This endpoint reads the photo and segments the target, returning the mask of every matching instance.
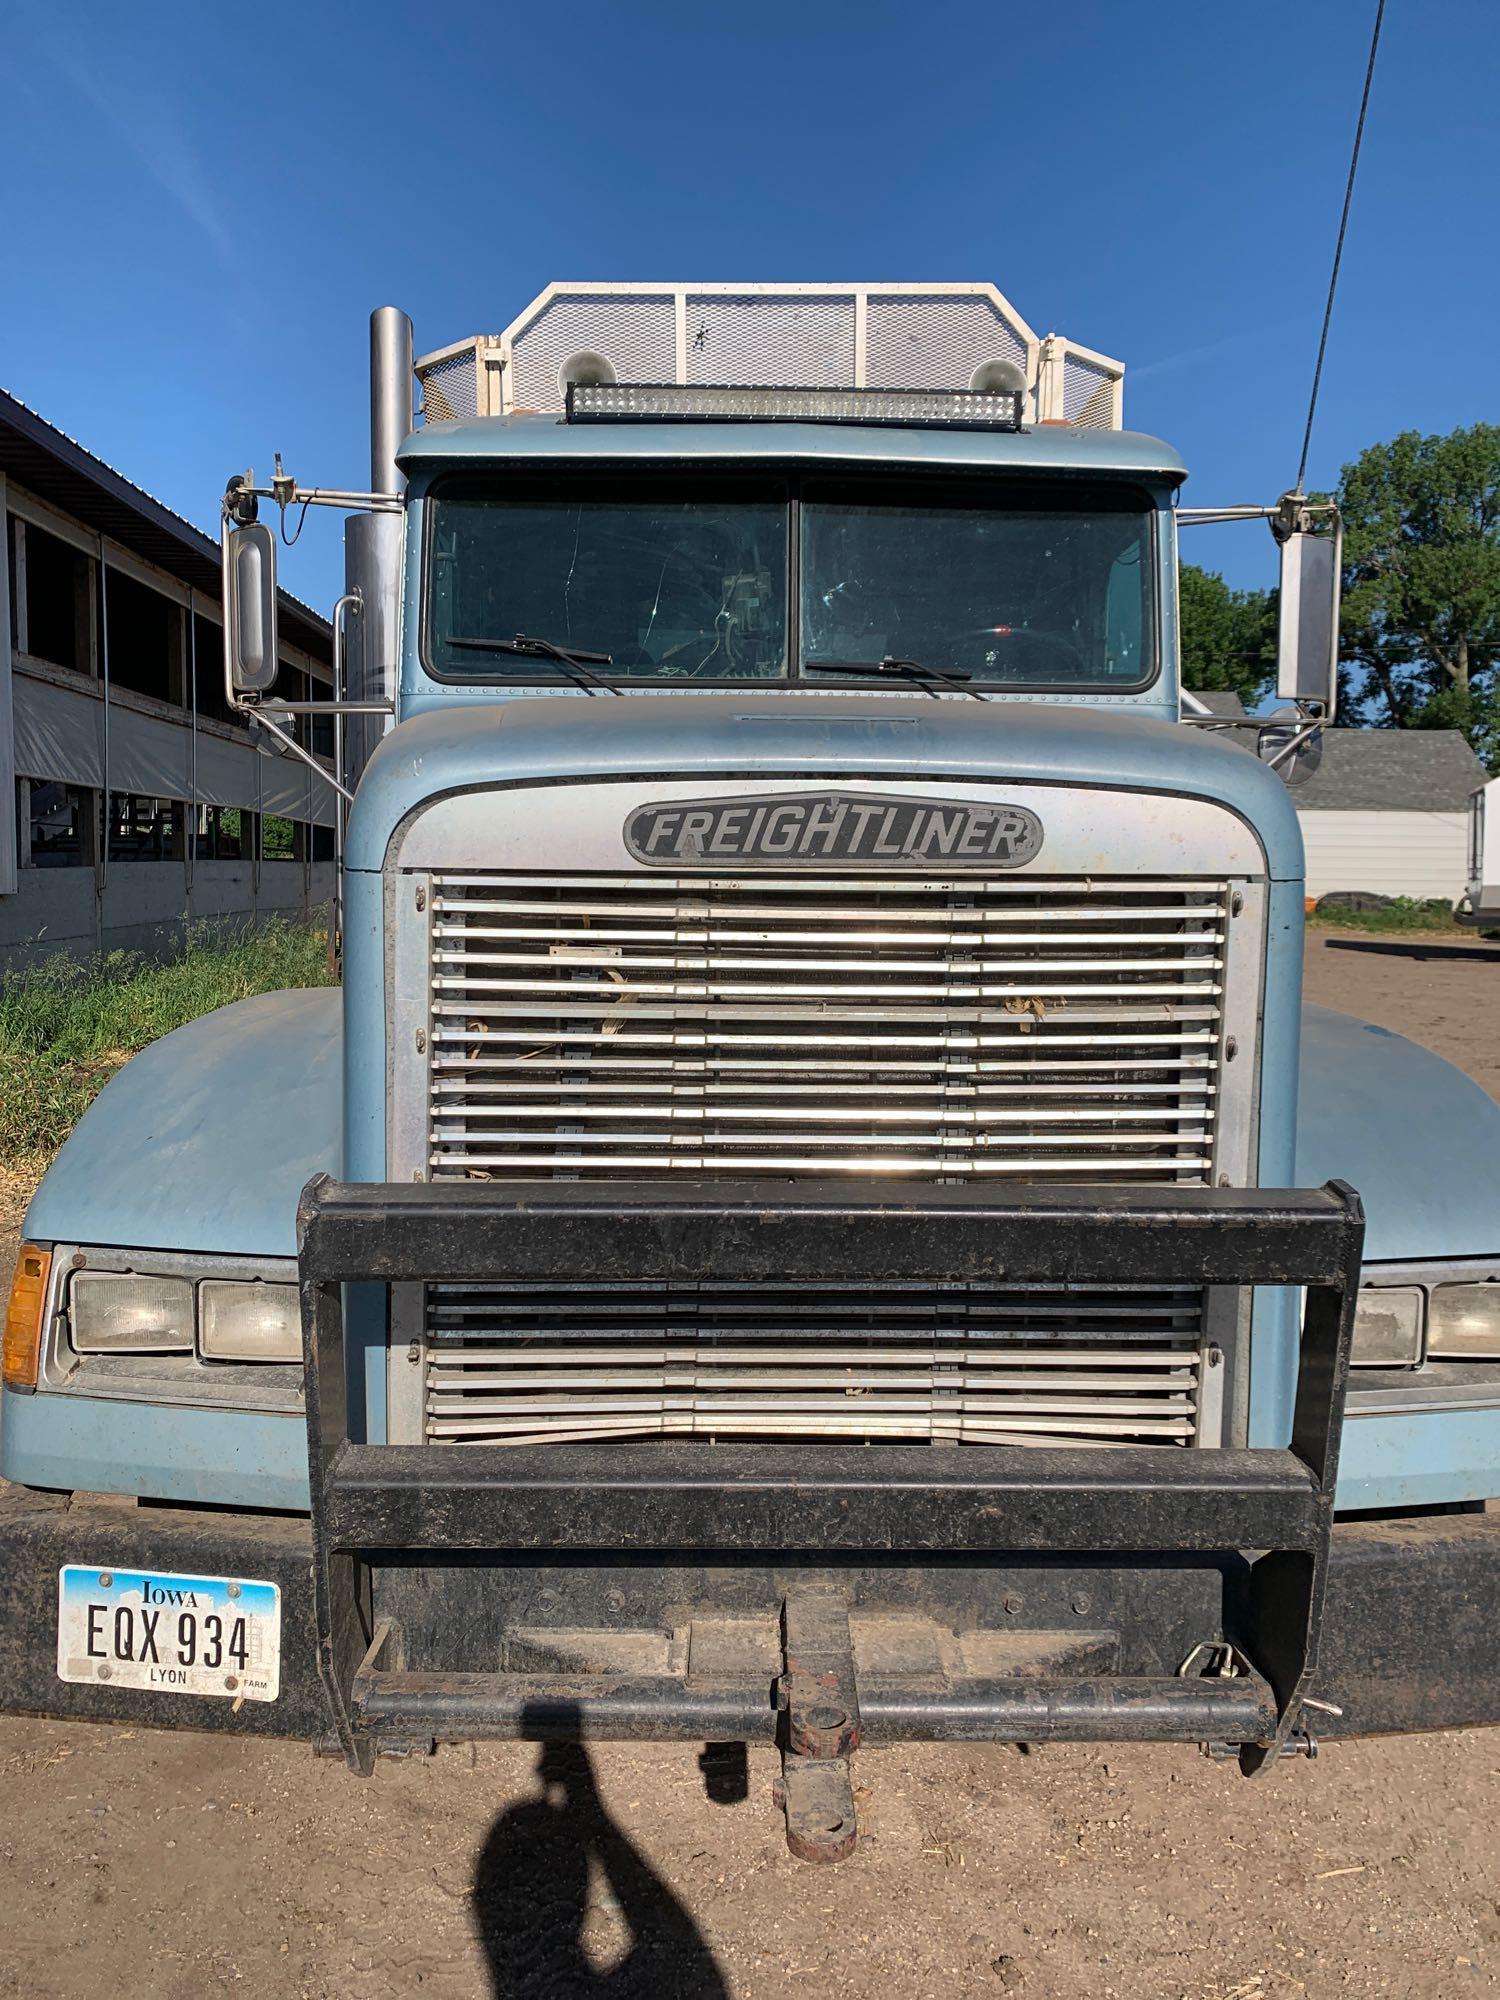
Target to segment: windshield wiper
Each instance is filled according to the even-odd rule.
[[[886,655],[877,662],[860,661],[848,659],[816,659],[804,661],[803,671],[828,671],[870,677],[903,677],[917,680],[934,699],[941,699],[934,682],[984,703],[985,697],[970,685],[971,675],[962,669],[943,670],[924,662]]]
[[[506,640],[453,636],[445,641],[451,648],[553,660],[591,695],[602,693],[620,696],[624,690],[590,671],[588,663],[611,665],[614,661],[609,653],[565,648],[550,640],[518,633],[513,638]]]

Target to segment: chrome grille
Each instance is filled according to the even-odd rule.
[[[820,1439],[948,1444],[1032,1445],[1218,1442],[1205,1398],[1204,1294],[1194,1289],[1015,1287],[973,1284],[798,1287],[738,1284],[433,1285],[426,1288],[426,1435],[434,1441],[513,1444],[687,1436],[705,1440]]]
[[[1217,881],[656,877],[648,874],[495,874],[436,877],[432,906],[429,1167],[432,1176],[652,1177],[675,1172],[894,1173],[942,1179],[1000,1176],[1201,1183],[1213,1169],[1228,885]]]

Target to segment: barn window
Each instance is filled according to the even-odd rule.
[[[184,704],[180,608],[158,592],[117,570],[109,569],[106,592],[106,624],[110,683],[178,707]]]
[[[109,826],[109,861],[116,862],[177,860],[183,857],[184,806],[177,801],[131,794],[112,793]]]
[[[91,671],[91,606],[92,563],[88,557],[68,543],[28,522],[25,526],[24,572],[26,652],[31,656],[62,668]],[[19,610],[13,588],[13,641],[18,639]],[[12,544],[11,563],[14,571],[16,553]]]
[[[91,866],[93,858],[93,819],[97,794],[90,789],[69,786],[56,782],[22,778],[17,783],[22,836],[20,846],[23,864],[35,867]]]
[[[247,858],[253,851],[255,814],[238,808],[202,806],[196,810],[195,853],[198,860]]]
[[[290,860],[294,858],[295,846],[295,823],[289,818],[268,815],[263,818],[262,857],[268,860]]]

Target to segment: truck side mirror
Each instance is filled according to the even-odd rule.
[[[1302,524],[1307,516],[1301,514],[1297,528],[1281,537],[1277,689],[1279,699],[1320,704],[1324,720],[1332,722],[1336,706],[1342,538],[1336,516],[1334,533],[1315,534]]]
[[[275,531],[264,522],[252,521],[242,524],[226,522],[223,565],[225,658],[229,698],[267,692],[275,683],[278,668],[276,546]]]

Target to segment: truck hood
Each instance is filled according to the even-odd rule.
[[[857,697],[740,692],[583,697],[572,695],[457,704],[407,720],[385,738],[363,776],[348,827],[347,865],[375,873],[383,867],[392,835],[406,815],[446,794],[502,785],[612,777],[830,777],[1034,782],[1175,794],[1219,802],[1256,829],[1274,880],[1301,878],[1301,838],[1294,810],[1281,780],[1245,750],[1200,729],[1099,708],[898,696]]]
[[[1442,1056],[1388,1029],[1318,1006],[1304,1006],[1296,1184],[1315,1187],[1334,1177],[1348,1181],[1361,1193],[1367,1211],[1365,1262],[1496,1256],[1500,1251],[1500,1104]]]
[[[128,1063],[88,1110],[40,1186],[26,1217],[26,1235],[36,1240],[269,1256],[294,1256],[296,1203],[305,1180],[318,1171],[338,1172],[342,1022],[337,990],[271,993],[234,1004],[170,1034]],[[1367,1212],[1366,1258],[1371,1262],[1500,1254],[1500,1216],[1493,1193],[1500,1180],[1500,1104],[1436,1054],[1388,1030],[1316,1006],[1304,1011],[1304,1052],[1296,1183],[1311,1186],[1342,1177],[1360,1189]]]
[[[296,1207],[302,1187],[315,1173],[338,1171],[342,1089],[341,993],[326,989],[273,991],[230,1004],[169,1033],[129,1061],[102,1090],[62,1148],[29,1205],[23,1230],[36,1241],[258,1256],[296,1256]]]

